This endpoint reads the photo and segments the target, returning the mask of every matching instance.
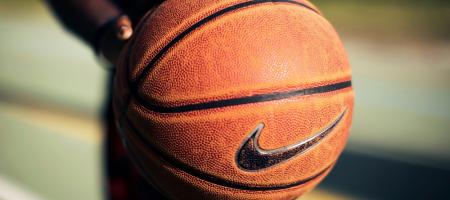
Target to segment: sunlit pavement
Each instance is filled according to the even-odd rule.
[[[17,185],[25,191],[25,196],[35,194],[45,199],[102,199],[101,144],[101,125],[98,117],[105,92],[106,72],[98,66],[90,50],[62,30],[41,5],[30,11],[26,10],[12,11],[0,6],[0,103],[0,173],[3,184]],[[424,194],[443,193],[450,180],[450,103],[450,43],[428,44],[422,42],[410,44],[394,44],[351,37],[343,37],[352,62],[356,102],[353,130],[347,149],[336,168],[318,189],[307,195],[304,199],[348,199],[352,197],[365,197],[393,199],[417,193]],[[426,180],[440,184],[432,187]],[[378,187],[383,194],[377,194]]]

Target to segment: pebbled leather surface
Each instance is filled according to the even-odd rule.
[[[329,23],[315,12],[296,5],[284,3],[269,3],[249,7],[221,17],[196,30],[172,48],[155,66],[140,88],[139,93],[143,98],[160,105],[177,105],[195,102],[202,102],[278,91],[329,84],[344,79],[349,79],[350,75],[347,59],[334,59],[343,57],[342,48],[337,36]],[[302,21],[309,21],[314,23],[298,23]]]
[[[138,26],[137,34],[125,49],[131,51],[123,53],[117,71],[114,99],[115,112],[127,147],[144,174],[167,195],[174,199],[204,198],[213,199],[291,199],[313,188],[324,176],[302,185],[283,190],[267,191],[242,190],[221,186],[198,178],[165,161],[145,146],[149,144],[178,162],[202,172],[236,183],[248,186],[271,186],[290,183],[310,177],[336,162],[345,145],[350,129],[354,95],[351,87],[330,92],[272,101],[196,111],[168,114],[152,112],[138,103],[130,91],[132,87],[129,83],[134,81],[157,53],[180,33],[200,20],[217,11],[247,1],[231,0],[200,0],[182,1],[168,0],[153,12],[148,14]],[[272,2],[242,8],[219,17],[192,32],[172,47],[153,67],[136,91],[144,100],[158,105],[173,106],[305,88],[326,85],[351,80],[351,70],[343,47],[338,36],[331,25],[319,14],[303,7],[280,2]],[[325,127],[344,109],[348,111],[333,131],[319,144],[301,155],[275,166],[255,172],[244,171],[237,166],[235,158],[239,148],[257,124],[264,123],[265,127],[259,138],[259,145],[264,149],[275,149],[304,140]],[[134,135],[139,134],[149,143],[144,143]],[[297,1],[312,6],[308,1]],[[130,125],[134,126],[139,133],[131,129]]]

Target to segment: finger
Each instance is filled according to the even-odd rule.
[[[128,40],[132,35],[133,34],[132,23],[130,19],[127,15],[121,15],[116,21],[114,26],[116,37],[120,40],[125,41],[123,40]]]

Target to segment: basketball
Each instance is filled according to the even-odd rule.
[[[348,137],[352,117],[354,96],[351,81],[351,68],[343,46],[336,31],[317,8],[308,1],[300,0],[193,0],[186,1],[167,0],[156,8],[148,12],[136,27],[135,34],[122,51],[116,73],[113,101],[117,125],[120,130],[122,139],[134,163],[152,186],[170,199],[295,199],[316,186],[330,172],[344,148]]]

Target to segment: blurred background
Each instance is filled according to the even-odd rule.
[[[351,60],[356,100],[354,122],[348,146],[333,171],[318,188],[304,197],[304,199],[450,199],[450,1],[442,0],[380,0],[376,1],[346,0],[335,1],[315,0],[316,4],[336,28],[342,37]],[[62,29],[41,1],[23,0],[0,0],[0,200],[28,199],[75,200],[83,199],[92,200],[103,199],[102,142],[102,125],[99,117],[106,92],[106,72],[97,62],[91,50],[85,45]]]

